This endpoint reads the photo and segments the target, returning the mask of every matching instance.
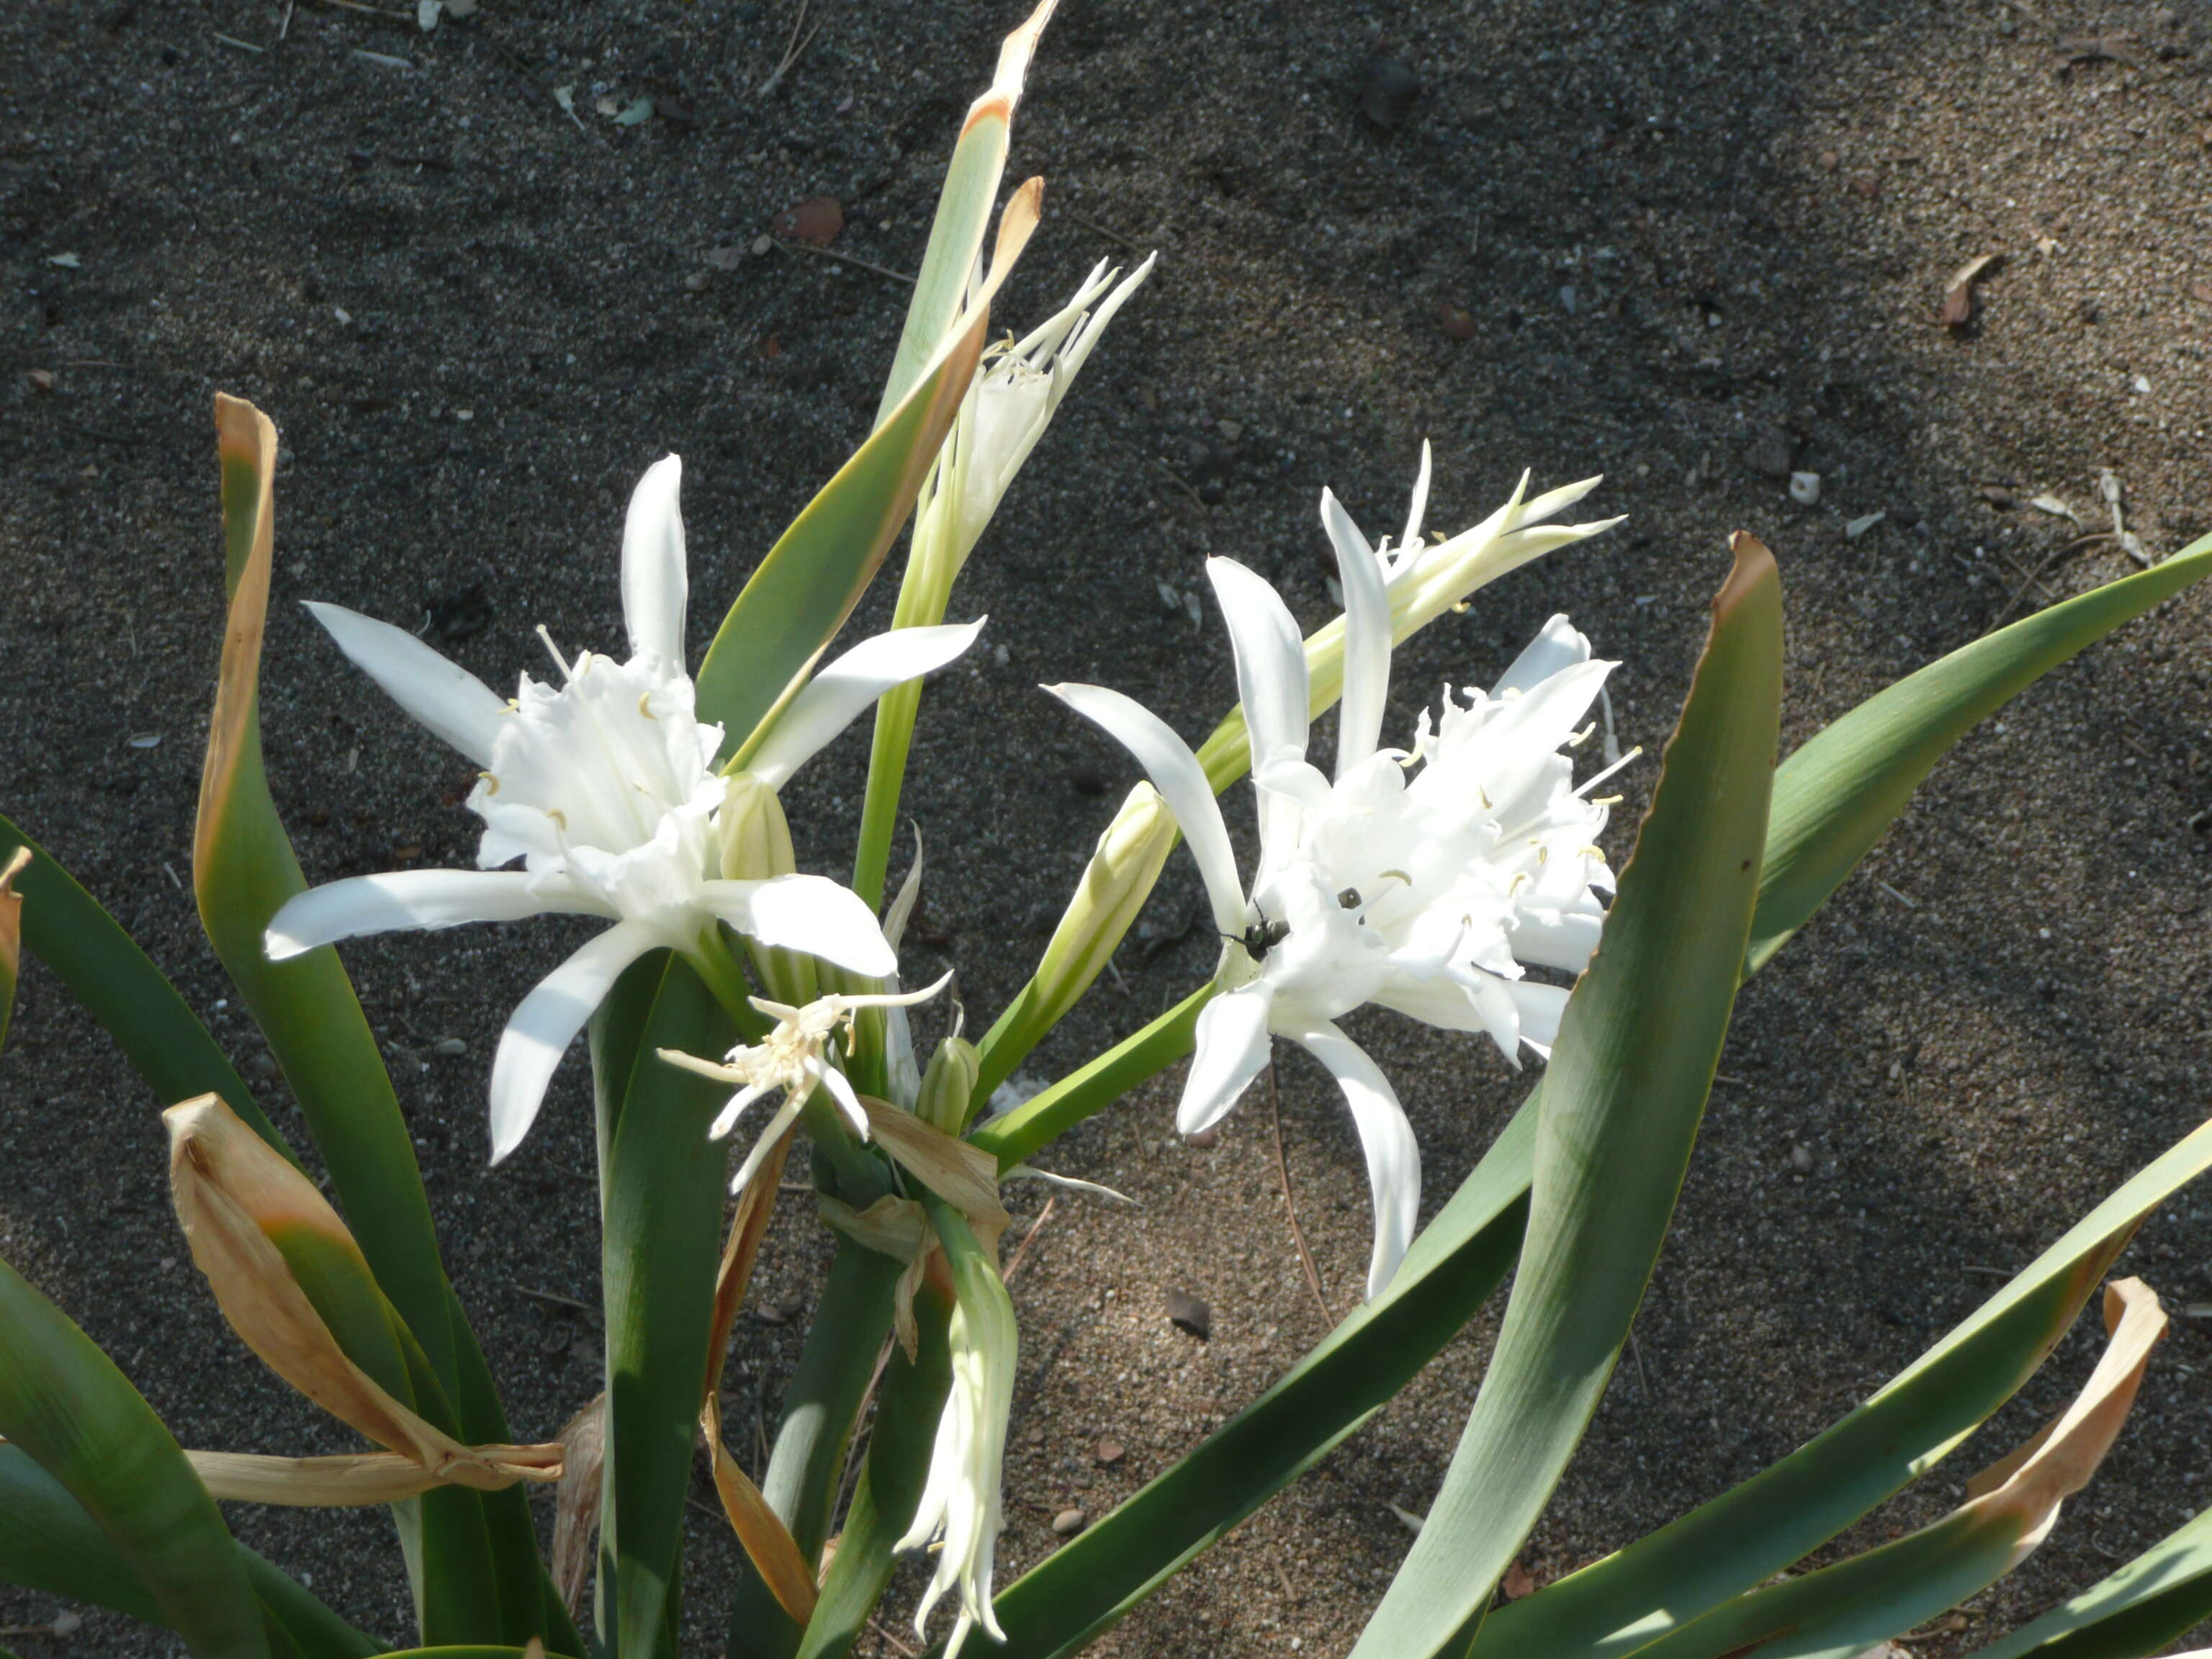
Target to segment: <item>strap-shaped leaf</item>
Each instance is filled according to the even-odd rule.
[[[710,992],[682,957],[666,957],[652,1007],[635,1041],[619,1032],[605,1038],[611,1054],[635,1053],[605,1164],[604,1294],[607,1337],[607,1414],[601,1511],[602,1560],[613,1569],[613,1645],[627,1659],[667,1654],[682,1535],[713,1317],[727,1144],[708,1141],[707,1129],[729,1092],[712,1081],[652,1059],[657,1048],[716,1054],[731,1046],[733,1028]]]
[[[764,735],[769,721],[802,684],[814,663],[848,617],[912,510],[918,491],[968,389],[984,347],[990,300],[1018,258],[1037,220],[1042,181],[1031,179],[1010,201],[1002,217],[989,278],[939,342],[926,368],[892,411],[786,530],[741,591],[702,660],[695,682],[700,718],[723,725],[738,763]]]
[[[1598,1403],[1640,1301],[1670,1218],[1732,1008],[1756,893],[1778,726],[1782,650],[1781,588],[1771,555],[1754,538],[1736,535],[1735,568],[1715,601],[1712,628],[1596,954],[1571,998],[1545,1081],[1535,1143],[1528,1232],[1496,1349],[1443,1485],[1406,1561],[1353,1650],[1364,1659],[1463,1652],[1501,1576],[1553,1492]]]
[[[65,1487],[19,1447],[0,1443],[0,1581],[69,1601],[103,1607],[150,1624],[164,1624],[164,1612],[146,1590],[127,1558]],[[280,1635],[307,1659],[360,1659],[381,1651],[386,1644],[346,1624],[298,1583],[242,1545],[234,1546],[275,1646]]]
[[[0,1433],[43,1468],[87,1511],[131,1570],[161,1618],[200,1659],[260,1659],[269,1652],[260,1616],[228,1528],[173,1437],[125,1377],[65,1316],[10,1267],[0,1261]]]
[[[216,404],[230,606],[195,829],[193,881],[205,932],[293,1087],[376,1282],[426,1357],[442,1393],[459,1403],[459,1435],[472,1443],[505,1443],[510,1437],[475,1343],[445,1274],[411,1138],[367,1020],[334,949],[323,947],[278,963],[269,961],[263,944],[268,921],[306,883],[266,783],[258,704],[258,671],[273,558],[276,428],[252,404],[218,394]],[[562,1651],[580,1645],[567,1621],[548,1622],[548,1593],[527,1512],[518,1498],[491,1503],[453,1492],[425,1499],[425,1513],[453,1514],[465,1532],[491,1528],[499,1571],[453,1571],[423,1611],[436,1628],[521,1639],[541,1635]],[[436,1551],[423,1552],[424,1568],[434,1568]]]
[[[2139,1659],[2154,1653],[2212,1615],[2212,1510],[2206,1510],[2112,1574],[2001,1639],[1973,1651],[1972,1659]]]
[[[2015,1569],[2057,1522],[2063,1501],[2087,1482],[2125,1420],[2166,1319],[2155,1297],[2138,1280],[2128,1279],[2106,1288],[2107,1349],[2079,1397],[2055,1422],[1967,1484],[1967,1502],[1936,1523],[1827,1567],[1753,1590],[1641,1650],[1654,1659],[1716,1659],[1756,1651],[1761,1659],[1847,1659],[1942,1613]]]
[[[33,856],[14,885],[24,900],[21,936],[26,951],[46,965],[110,1035],[164,1105],[202,1093],[216,1092],[267,1142],[292,1155],[206,1029],[163,974],[106,910],[45,851],[8,819],[0,816],[0,859],[24,848]]]
[[[2019,691],[2117,628],[2212,572],[2212,536],[2206,536],[2155,566],[2044,610],[1962,647],[1894,684],[1836,720],[1793,753],[1778,769],[1765,865],[1748,953],[1749,966],[1759,967],[1814,913],[1879,838],[1938,759],[1964,734]]]

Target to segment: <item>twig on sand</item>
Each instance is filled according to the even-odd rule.
[[[1279,1094],[1275,1067],[1271,1060],[1268,1071],[1270,1110],[1275,1158],[1285,1204],[1289,1228],[1305,1279],[1326,1328],[1335,1322],[1324,1295],[1316,1265],[1303,1234],[1297,1213],[1280,1127]]]

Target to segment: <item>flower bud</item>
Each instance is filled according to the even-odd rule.
[[[1039,963],[1024,1012],[1024,1024],[1034,1021],[1038,1036],[1061,1018],[1091,985],[1125,936],[1155,885],[1177,833],[1176,820],[1149,782],[1136,785],[1103,836]]]
[[[969,1102],[976,1086],[980,1071],[980,1057],[975,1045],[955,1035],[942,1041],[933,1056],[922,1079],[915,1109],[916,1115],[947,1134],[959,1136],[964,1129]]]
[[[750,774],[740,772],[729,779],[727,793],[715,819],[716,846],[724,878],[758,880],[796,872],[796,863],[788,823],[775,788]]]

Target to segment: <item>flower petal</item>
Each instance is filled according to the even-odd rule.
[[[1376,751],[1388,696],[1391,650],[1391,609],[1382,572],[1371,548],[1332,492],[1324,488],[1320,513],[1335,551],[1345,606],[1344,680],[1340,719],[1336,777],[1344,779]]]
[[[1289,1035],[1316,1057],[1334,1075],[1352,1112],[1368,1165],[1376,1228],[1365,1291],[1370,1300],[1387,1286],[1411,1243],[1417,1226],[1420,1186],[1420,1155],[1409,1123],[1391,1085],[1370,1058],[1333,1024],[1322,1024]]]
[[[1568,988],[1530,981],[1501,981],[1520,1011],[1520,1041],[1548,1062],[1571,994]]]
[[[534,1121],[548,1084],[562,1055],[624,969],[648,951],[668,942],[663,931],[643,923],[625,921],[605,931],[581,946],[536,986],[513,1013],[495,1054],[489,1087],[492,1161],[497,1163],[518,1146]]]
[[[1528,646],[1524,648],[1492,687],[1490,694],[1496,698],[1515,690],[1525,693],[1560,671],[1590,659],[1591,647],[1589,639],[1572,628],[1565,613],[1553,616]]]
[[[305,607],[328,632],[342,651],[411,717],[446,743],[481,766],[489,767],[500,724],[507,716],[507,702],[470,672],[456,665],[408,632],[336,605],[308,600]]]
[[[1419,467],[1409,504],[1408,515],[1400,545],[1399,558],[1406,558],[1419,540],[1424,526],[1431,481],[1432,459],[1431,443],[1424,439]]]
[[[1201,1133],[1224,1117],[1267,1061],[1270,1051],[1269,1018],[1273,995],[1265,982],[1255,982],[1237,991],[1215,996],[1200,1010],[1196,1024],[1194,1050],[1177,1109],[1177,1130],[1187,1135]]]
[[[648,469],[635,489],[627,512],[622,560],[621,593],[631,655],[655,657],[668,672],[680,674],[685,664],[684,631],[688,592],[687,554],[678,500],[682,464],[679,457],[671,453]]]
[[[1097,686],[1069,684],[1042,687],[1109,732],[1131,751],[1172,812],[1199,866],[1218,931],[1240,935],[1246,925],[1248,911],[1224,823],[1212,790],[1194,754],[1171,728],[1148,710],[1121,693]]]
[[[745,764],[744,770],[777,787],[890,690],[954,661],[973,644],[987,617],[968,624],[896,629],[864,641],[813,676],[777,719],[775,726]]]
[[[336,941],[391,931],[442,928],[471,922],[513,921],[544,913],[608,914],[600,903],[562,880],[549,880],[524,872],[427,870],[381,873],[333,882],[297,895],[282,907],[267,928],[265,948],[270,961],[280,961]]]
[[[1309,689],[1302,632],[1276,590],[1262,578],[1236,561],[1215,556],[1206,566],[1232,639],[1240,695],[1249,727],[1255,767],[1286,757],[1301,759],[1305,752],[1309,723]]]
[[[870,908],[848,889],[824,877],[791,875],[756,881],[717,879],[702,884],[702,899],[708,907],[736,931],[764,945],[797,950],[870,977],[884,978],[896,973],[896,959]]]

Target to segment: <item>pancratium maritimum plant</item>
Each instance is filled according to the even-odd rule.
[[[2016,1567],[2121,1428],[2164,1322],[2138,1280],[2106,1285],[2103,1357],[2049,1427],[1970,1486],[1941,1520],[1849,1553],[1836,1539],[1937,1463],[2036,1375],[2127,1242],[2163,1200],[2212,1167],[2212,1125],[2182,1140],[2099,1206],[1887,1386],[1753,1480],[1537,1592],[1495,1607],[1627,1340],[1690,1158],[1735,995],[1849,876],[1948,746],[2041,673],[2212,571],[2212,540],[1985,635],[1880,693],[1774,764],[1783,660],[1779,578],[1746,535],[1616,878],[1606,847],[1605,768],[1576,773],[1608,667],[1562,617],[1480,689],[1454,684],[1386,747],[1393,647],[1534,558],[1590,538],[1586,480],[1505,504],[1457,534],[1427,530],[1425,450],[1412,511],[1395,543],[1371,544],[1325,495],[1344,611],[1302,638],[1289,609],[1244,567],[1207,568],[1228,623],[1242,702],[1195,749],[1118,692],[1063,685],[1061,695],[1129,745],[1150,778],[1108,822],[1030,981],[975,1041],[899,947],[921,863],[878,921],[922,675],[960,656],[980,623],[947,624],[951,587],[1079,371],[1149,270],[1094,271],[1042,327],[995,333],[992,306],[1037,225],[1041,185],[1013,191],[990,235],[1011,123],[1048,3],[1010,38],[949,169],[873,431],[760,561],[690,667],[672,457],[647,473],[631,505],[620,586],[629,653],[557,655],[510,703],[399,629],[318,606],[330,634],[402,706],[483,774],[467,804],[483,824],[477,871],[395,872],[307,889],[265,777],[258,693],[274,556],[275,427],[249,404],[217,399],[228,621],[194,830],[198,911],[216,956],[279,1066],[312,1146],[294,1152],[221,1043],[100,904],[0,818],[0,1037],[23,955],[45,963],[171,1108],[169,1171],[195,1266],[238,1335],[272,1372],[361,1439],[352,1450],[184,1450],[144,1398],[48,1298],[0,1264],[0,1579],[166,1626],[196,1659],[345,1659],[432,1648],[465,1659],[675,1659],[684,1596],[721,1587],[685,1553],[702,1446],[725,1522],[743,1550],[723,1638],[730,1659],[835,1659],[866,1638],[885,1595],[957,1601],[946,1643],[1034,1659],[1079,1650],[1350,1435],[1513,1283],[1456,1454],[1365,1628],[1324,1634],[1356,1659],[1809,1659],[1878,1650]],[[1304,1043],[1335,1075],[1359,1125],[1377,1210],[1365,1300],[1254,1401],[1110,1510],[1045,1552],[1003,1485],[1010,1418],[1025,1379],[1000,1197],[1048,1140],[1139,1093],[1186,1059],[1179,1121],[1195,1129],[1227,1111],[1274,1037]],[[510,1149],[544,1097],[562,1050],[588,1031],[605,1386],[549,1420],[509,1425],[497,1377],[447,1278],[416,1139],[333,944],[368,933],[566,913],[605,923],[508,1022],[489,1079],[495,1152]],[[1410,1107],[1340,1024],[1369,1005],[1543,1070],[1530,1098],[1424,1227]],[[1009,1109],[986,1110],[1110,961],[1187,836],[1224,939],[1159,1016]],[[2212,1612],[2212,1512],[1982,1650],[1991,1659],[2147,1656]],[[234,1535],[222,1504],[389,1504],[416,1629],[372,1632]],[[836,1230],[765,1466],[747,1468],[720,1430],[720,1383],[756,1264],[793,1223]],[[849,885],[800,871],[782,794],[796,769],[873,707],[867,791]],[[893,627],[842,650],[837,638],[902,528],[913,525]],[[1249,779],[1258,813],[1257,864],[1241,875],[1217,796]],[[732,1200],[730,1131],[746,1106],[781,1094]],[[971,994],[993,995],[1006,947],[967,939]],[[1333,764],[1310,753],[1315,720],[1337,708]],[[925,1068],[906,1020],[944,1021]],[[532,930],[500,931],[500,947],[537,953]]]

